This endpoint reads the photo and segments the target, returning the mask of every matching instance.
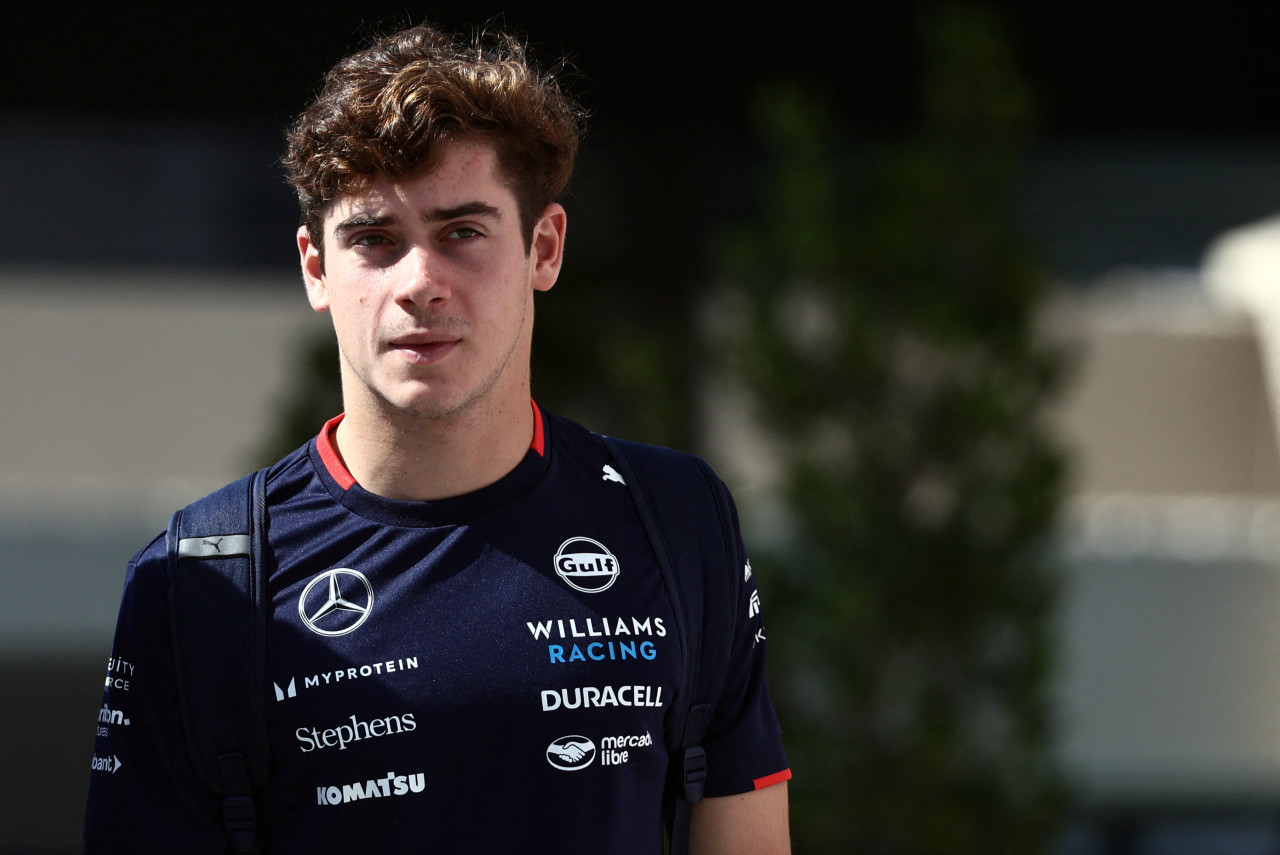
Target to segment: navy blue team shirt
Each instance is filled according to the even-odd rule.
[[[260,839],[266,852],[373,851],[640,853],[662,852],[661,804],[667,761],[662,722],[680,677],[681,659],[672,610],[642,524],[604,446],[582,427],[534,407],[536,436],[523,461],[503,479],[471,494],[430,502],[394,501],[364,491],[351,477],[332,444],[333,419],[317,438],[270,468],[267,483],[270,546],[267,710],[272,772],[259,797]],[[201,784],[189,758],[178,710],[169,629],[165,539],[160,535],[130,562],[98,723],[85,834],[86,852],[225,852],[219,798]],[[706,739],[708,796],[736,795],[790,778],[764,676],[765,640],[756,587],[739,536],[740,564],[746,581],[736,616],[730,675]]]

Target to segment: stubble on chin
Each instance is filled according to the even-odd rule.
[[[510,367],[516,348],[512,348],[503,361],[474,388],[454,394],[444,379],[411,381],[388,384],[391,390],[402,383],[409,387],[400,389],[403,394],[398,400],[379,390],[378,385],[357,377],[351,381],[358,387],[357,395],[376,415],[378,419],[402,431],[411,432],[427,429],[436,431],[451,422],[460,422],[484,418],[490,406],[499,404],[497,391]],[[344,402],[350,402],[352,398],[347,395],[347,382],[344,376]],[[357,372],[350,370],[354,378]]]

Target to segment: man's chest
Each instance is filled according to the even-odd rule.
[[[341,786],[343,778],[391,774],[393,759],[483,777],[487,770],[563,787],[573,771],[574,786],[600,785],[612,778],[639,776],[660,788],[665,761],[661,726],[679,677],[680,655],[671,607],[642,528],[623,509],[605,507],[586,512],[545,507],[516,518],[499,516],[479,524],[418,528],[339,525],[283,551],[271,585],[272,616],[268,637],[269,727],[276,768],[309,786]]]

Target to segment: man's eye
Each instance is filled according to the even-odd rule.
[[[479,236],[480,234],[475,228],[462,226],[454,229],[448,232],[447,237],[451,239],[467,239]]]
[[[353,240],[352,244],[358,246],[370,246],[368,247],[389,245],[390,241],[382,234],[370,234],[360,235]]]

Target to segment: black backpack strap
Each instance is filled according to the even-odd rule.
[[[255,853],[256,815],[253,793],[266,779],[270,759],[265,720],[266,575],[263,560],[266,526],[265,469],[229,485],[173,514],[167,534],[171,634],[180,705],[188,748],[197,771],[205,785],[222,796],[222,820],[234,853]]]
[[[731,509],[726,489],[703,460],[680,452],[601,436],[632,496],[660,567],[673,608],[682,655],[682,680],[668,713],[665,739],[671,763],[665,797],[670,854],[687,853],[691,806],[702,799],[707,763],[702,743],[727,675],[741,576],[737,561]]]

